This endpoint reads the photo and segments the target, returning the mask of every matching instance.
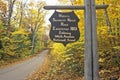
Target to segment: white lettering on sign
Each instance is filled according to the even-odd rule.
[[[53,38],[53,41],[59,41],[66,42],[66,39],[59,39]]]
[[[75,19],[67,18],[67,21],[70,22],[76,22],[76,20]]]
[[[59,34],[63,34],[70,35],[72,34],[69,32],[63,31],[59,31]]]
[[[59,30],[57,31],[62,30],[67,31],[71,29],[67,28],[63,28],[59,27],[58,28],[54,26],[53,27],[52,31],[53,30]]]
[[[62,22],[61,23],[60,22],[61,26],[67,26],[68,28],[68,24],[66,24]]]
[[[77,27],[70,27],[70,30],[75,31],[77,30]]]
[[[55,38],[64,38],[63,35],[55,35]]]
[[[55,22],[66,22],[66,19],[57,19],[53,18],[52,21]]]
[[[70,34],[70,36],[64,35],[64,38],[75,38],[75,36],[71,36]]]
[[[62,18],[64,18],[71,17],[69,15],[59,14],[58,16]]]
[[[76,41],[76,39],[67,39],[67,41],[71,42]]]

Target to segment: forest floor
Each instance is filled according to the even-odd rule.
[[[28,77],[29,78],[25,80],[84,80],[84,76],[80,75],[81,76],[74,76],[66,72],[62,74],[53,74],[50,72],[51,64],[52,61],[50,57],[48,55],[45,60],[43,65],[38,69],[35,71],[37,72],[35,72]],[[102,70],[98,73],[100,73],[100,80],[120,80],[120,71],[118,71],[111,73],[110,72],[105,70]],[[50,75],[51,73],[51,77]],[[117,79],[114,79],[115,78]]]

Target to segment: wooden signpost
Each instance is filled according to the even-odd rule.
[[[96,9],[105,9],[109,6],[107,5],[95,5],[95,0],[84,0],[84,6],[44,6],[44,9],[53,10],[51,9],[55,10],[59,10],[57,9],[62,10],[62,9],[77,10],[84,10],[85,12],[85,21],[84,19],[85,25],[85,56],[84,56],[85,58],[84,63],[85,61],[84,66],[84,77],[85,79],[83,80],[99,80],[99,69],[98,60],[97,45],[97,38],[96,23]]]

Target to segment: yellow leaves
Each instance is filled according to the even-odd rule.
[[[30,1],[29,6],[34,6],[35,5],[32,1],[31,3]]]
[[[0,21],[0,32],[1,34],[0,35],[2,35],[2,33],[5,33],[6,27],[4,26],[3,25],[2,21]]]
[[[111,71],[109,70],[104,69],[100,71],[99,74],[109,73],[110,75]]]
[[[113,49],[120,50],[120,46],[116,46],[112,48],[115,48]]]
[[[110,5],[109,3],[108,11],[110,15],[110,17],[114,18],[115,16],[115,18],[119,17],[120,16],[119,14],[120,12],[120,0],[114,0],[112,1],[111,1]],[[118,15],[119,15],[119,16],[118,16]]]
[[[56,43],[53,44],[54,52],[55,54],[60,55],[64,52],[65,48],[62,44]]]
[[[8,55],[13,56],[15,55],[15,52],[13,52],[8,48],[7,47],[5,51]]]
[[[104,58],[100,58],[99,61],[100,62],[102,63],[106,60]]]
[[[7,10],[6,6],[5,2],[4,4],[2,0],[0,0],[0,11],[3,11],[1,12],[5,14],[6,12],[6,8]]]
[[[27,36],[24,29],[21,29],[21,30],[10,33],[13,34],[8,37],[3,37],[2,42],[3,47],[4,49],[4,53],[10,56],[16,56],[14,57],[21,56],[21,54],[28,55],[26,54],[30,53],[30,51],[29,48],[30,50],[31,41],[28,36],[28,34]],[[23,52],[24,51],[26,52]]]
[[[41,27],[43,28],[38,29],[38,32],[44,32],[45,28]]]
[[[11,39],[9,37],[5,37],[4,36],[3,41],[9,41]]]
[[[96,0],[96,4],[102,4],[104,3],[100,0]]]
[[[24,32],[23,28],[22,30],[16,31],[12,33],[12,35],[21,34],[25,33]]]
[[[111,38],[115,38],[115,36],[114,35],[110,35],[107,37]]]
[[[53,43],[53,47],[52,45],[53,48],[51,52],[51,53],[55,58],[56,56],[56,60],[62,60],[64,58],[62,57],[65,53],[65,47],[61,44],[57,43]]]
[[[0,26],[3,25],[2,21],[0,21]]]
[[[21,29],[21,30],[13,32],[12,31],[12,35],[21,34],[30,34],[27,32],[25,32],[25,29]]]
[[[31,13],[34,14],[38,13],[37,10],[32,10]]]
[[[84,0],[74,0],[73,4],[75,5],[82,4],[83,6]]]
[[[24,41],[23,44],[26,45],[30,45],[32,43],[29,41]]]
[[[10,38],[8,37],[4,37],[2,41],[3,41],[2,44],[4,48],[4,52],[9,55],[13,56],[15,53],[13,50],[17,48],[15,47],[14,46],[10,44]]]
[[[97,27],[97,34],[100,35],[104,35],[104,36],[108,34],[108,32],[109,28],[107,26],[103,26],[101,27]]]

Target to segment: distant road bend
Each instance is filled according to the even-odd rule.
[[[37,56],[29,60],[19,64],[12,66],[2,69],[0,69],[0,80],[25,80],[29,75],[30,74],[34,72],[34,70],[36,70],[43,62],[48,52],[48,50],[45,50],[42,52]]]

